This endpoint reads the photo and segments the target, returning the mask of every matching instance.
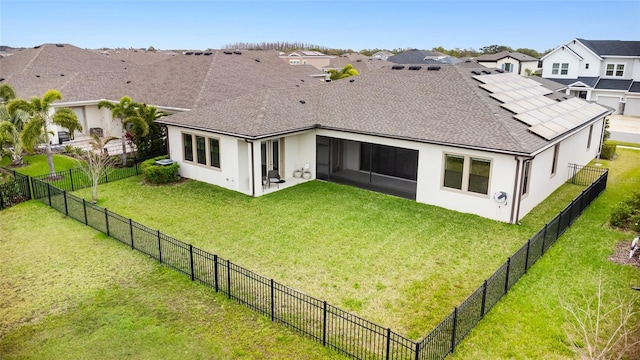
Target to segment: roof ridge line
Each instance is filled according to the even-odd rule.
[[[31,66],[40,55],[44,47],[42,46],[41,46],[36,49],[36,53],[30,61],[25,66],[22,72],[23,74],[27,72]]]
[[[217,56],[218,58],[219,51],[215,51],[214,56],[213,56],[206,74],[205,77],[202,82],[198,94],[195,99],[193,108],[197,108],[199,105],[201,100],[202,100],[206,87],[206,86],[213,71],[214,65],[216,62]]]
[[[452,66],[456,72],[463,80],[469,84],[472,90],[479,98],[485,105],[489,109],[491,109],[492,101],[500,102],[496,99],[489,99],[484,97],[480,92],[486,91],[479,86],[476,82],[480,83],[472,77],[467,78],[462,72],[462,68],[456,66]],[[518,138],[513,135],[510,131],[505,131],[512,140],[516,144],[520,147],[519,152],[528,152],[522,145]],[[491,115],[495,120],[501,124],[500,126],[504,128],[505,127],[503,121],[497,117],[495,113],[491,110]],[[512,114],[511,117],[514,121],[519,121]],[[503,74],[496,74],[499,75],[505,75]],[[504,110],[508,111],[507,109]]]

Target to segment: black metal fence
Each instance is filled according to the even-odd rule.
[[[4,183],[0,183],[0,210],[13,206],[31,199],[31,193],[29,187],[30,182],[28,176],[15,172],[17,171],[0,166],[0,172],[7,176],[12,178]]]
[[[102,232],[178,271],[244,305],[327,346],[352,357],[362,359],[442,359],[452,352],[471,330],[546,251],[606,187],[608,171],[604,170],[599,177],[554,218],[532,237],[489,278],[426,336],[418,341],[413,341],[386,328],[378,325],[274,281],[217,256],[176,239],[70,194],[64,190],[36,178],[32,179],[33,197],[47,204],[61,212]]]
[[[49,183],[57,188],[69,191],[73,191],[92,186],[91,180],[83,170],[79,168],[75,168],[67,170],[59,171],[54,174],[55,175],[47,174],[35,176],[32,178],[39,181],[44,181]],[[99,184],[102,184],[134,176],[140,174],[137,162],[134,166],[128,167],[120,167],[112,168],[104,175],[100,177]]]
[[[580,185],[585,186],[589,185],[596,181],[603,173],[606,170],[600,167],[589,166],[585,166],[574,164],[569,164],[568,167],[569,171],[568,182],[572,184]]]

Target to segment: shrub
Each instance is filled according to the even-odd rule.
[[[604,143],[602,147],[601,154],[601,158],[603,159],[612,160],[615,158],[616,154],[616,144]]]
[[[610,218],[610,225],[620,228],[631,230],[636,232],[640,232],[640,193],[636,193],[628,199],[618,204],[612,211]]]
[[[144,175],[145,179],[150,183],[157,184],[164,184],[176,181],[180,179],[178,172],[179,165],[175,163],[165,166],[161,166],[154,164],[158,160],[166,159],[169,157],[165,155],[166,156],[161,156],[144,161],[140,166]]]

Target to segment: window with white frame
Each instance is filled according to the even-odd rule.
[[[588,139],[587,146],[587,150],[589,150],[591,146],[591,140],[592,138],[594,125],[592,124],[589,129]]]
[[[444,154],[444,167],[442,184],[444,188],[459,190],[463,192],[468,192],[487,195],[489,188],[489,183],[491,171],[491,160],[483,158],[453,154]]]
[[[290,60],[290,65],[298,65],[300,64],[300,60]]]
[[[210,166],[217,169],[220,169],[220,147],[219,139],[186,133],[183,133],[183,160],[190,162],[194,162],[199,165]]]
[[[562,63],[561,65],[561,69],[560,74],[563,75],[568,75],[569,64],[567,63]]]
[[[553,63],[552,66],[552,75],[558,75],[559,73],[560,63]]]
[[[623,64],[607,64],[606,66],[606,70],[605,75],[608,76],[623,77],[625,65]]]
[[[504,70],[506,72],[513,72],[514,68],[513,64],[511,63],[505,63],[503,64],[502,65],[502,70]]]

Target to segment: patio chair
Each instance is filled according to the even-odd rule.
[[[271,184],[276,184],[278,189],[279,187],[279,183],[284,182],[280,177],[279,172],[276,170],[269,170],[267,176],[266,182],[269,188],[271,187]]]

